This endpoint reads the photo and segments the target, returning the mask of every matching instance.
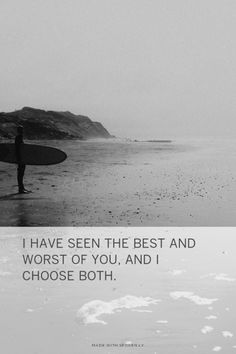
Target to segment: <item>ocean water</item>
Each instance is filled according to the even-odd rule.
[[[181,353],[186,354],[220,352],[226,354],[234,353],[236,349],[236,335],[235,298],[236,284],[235,247],[235,230],[228,228],[89,228],[20,228],[0,228],[0,304],[1,316],[0,321],[1,347],[4,353],[30,354],[35,353],[47,354],[65,353],[120,353],[121,349],[127,353],[164,354]],[[158,252],[160,256],[160,264],[138,265],[125,265],[124,260],[128,253],[134,254],[134,250],[121,249],[108,251],[101,246],[99,253],[118,254],[121,265],[112,265],[94,266],[90,261],[86,266],[66,264],[65,266],[51,265],[23,266],[22,253],[33,253],[29,248],[23,249],[21,239],[61,237],[65,240],[72,237],[88,237],[103,238],[112,236],[116,238],[127,237],[131,242],[134,237],[161,237],[166,239],[167,244],[172,237],[193,237],[196,241],[196,247],[192,249],[181,248],[172,250],[167,247],[160,249],[139,250],[153,256]],[[91,271],[101,270],[114,270],[116,281],[80,281],[76,278],[75,282],[61,281],[22,281],[23,270],[57,270],[61,268],[74,270],[77,274],[81,268]],[[81,250],[63,249],[68,254],[97,252],[97,250]],[[54,254],[62,251],[39,249],[37,254]]]

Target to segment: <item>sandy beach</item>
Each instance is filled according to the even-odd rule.
[[[67,153],[68,157],[66,161],[61,164],[52,166],[27,166],[25,178],[25,186],[34,192],[27,195],[18,195],[16,181],[16,165],[0,163],[1,176],[0,181],[0,199],[1,207],[4,212],[1,216],[0,225],[5,226],[231,226],[235,225],[236,215],[236,140],[195,139],[197,140],[175,141],[171,143],[149,142],[129,142],[117,140],[106,140],[81,142],[77,141],[39,141],[35,143],[58,147]]]
[[[234,353],[236,349],[235,287],[236,282],[235,251],[235,232],[233,228],[142,228],[142,234],[139,228],[0,228],[0,304],[1,316],[0,320],[1,346],[4,354],[64,354],[91,353],[114,354],[122,353],[131,354],[168,354],[177,353],[186,354],[195,353],[202,354],[218,352],[228,354]],[[110,254],[118,253],[120,265],[105,265],[99,269],[113,269],[116,277],[115,281],[28,281],[22,281],[22,273],[25,269],[32,270],[59,269],[63,266],[23,266],[22,254],[27,253],[32,254],[32,250],[22,248],[22,239],[49,237],[61,237],[65,240],[72,237],[86,237],[112,238],[127,237],[131,242],[134,237],[164,237],[167,241],[172,237],[193,237],[196,241],[196,247],[192,249],[174,249],[144,250],[148,255],[155,255],[157,251],[160,256],[160,264],[140,265],[123,265],[128,250],[111,251]],[[89,262],[86,267],[75,265],[71,268],[77,271],[82,268],[97,270]],[[81,250],[67,250],[67,254],[81,253]],[[43,254],[46,250],[38,250],[37,254]],[[108,252],[101,247],[99,253]],[[54,251],[47,250],[47,253],[59,253]],[[86,251],[91,255],[91,250]]]

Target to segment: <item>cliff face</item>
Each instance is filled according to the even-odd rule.
[[[16,134],[16,127],[21,124],[24,128],[24,135],[26,139],[78,139],[101,138],[110,138],[111,136],[108,131],[104,128],[102,124],[98,122],[94,122],[86,116],[72,114],[71,112],[65,111],[67,112],[46,111],[29,107],[25,107],[22,109],[17,111],[6,113],[0,113],[0,137],[9,138],[13,138]]]

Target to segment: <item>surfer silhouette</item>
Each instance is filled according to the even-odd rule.
[[[21,194],[29,192],[24,188],[24,184],[23,182],[25,170],[25,165],[23,161],[22,160],[22,145],[24,144],[23,137],[23,127],[21,126],[20,125],[17,129],[17,134],[15,138],[15,150],[18,167],[17,168],[17,178],[19,193]]]

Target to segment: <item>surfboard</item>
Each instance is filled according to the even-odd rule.
[[[56,148],[46,146],[31,144],[22,144],[21,149],[21,154],[22,162],[26,165],[51,165],[60,163],[64,161],[68,156],[62,151]],[[0,143],[0,161],[10,163],[17,164],[15,149],[15,144],[11,143]]]

